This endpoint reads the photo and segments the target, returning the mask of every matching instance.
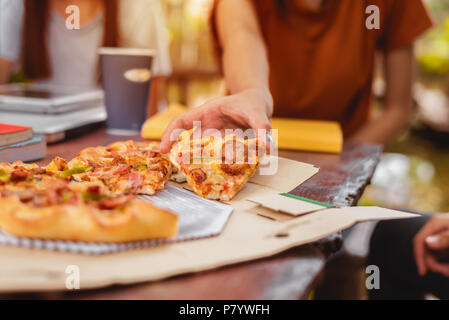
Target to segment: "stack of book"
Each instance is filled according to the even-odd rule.
[[[44,135],[36,135],[31,127],[6,124],[0,123],[0,162],[13,162],[18,160],[25,161],[32,161],[44,158],[46,155],[46,143]]]
[[[45,135],[47,143],[53,143],[64,139],[66,132],[75,129],[97,123],[103,122],[107,117],[103,101],[103,91],[96,88],[86,88],[38,83],[27,84],[20,83],[0,85],[0,122],[32,127],[35,133]]]

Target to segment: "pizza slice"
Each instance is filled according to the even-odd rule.
[[[32,164],[28,164],[21,161],[16,161],[11,164],[6,162],[0,162],[0,186],[2,182],[5,182],[11,180],[9,179],[16,180],[25,180],[29,175],[34,176],[46,173],[46,170],[34,163]]]
[[[159,152],[159,145],[156,143],[126,141],[124,142],[116,142],[105,147],[101,146],[93,148],[87,148],[81,151],[79,155],[68,162],[60,158],[55,158],[46,168],[46,170],[54,173],[63,178],[72,179],[79,182],[86,181],[102,183],[108,187],[110,192],[116,194],[140,194],[153,195],[164,187],[165,183],[170,177],[172,170],[172,166],[169,160]]]
[[[0,164],[1,169],[0,202],[0,228],[7,233],[20,237],[93,242],[124,242],[148,239],[172,237],[177,233],[178,223],[177,215],[166,210],[157,207],[146,201],[136,199],[135,195],[111,195],[105,185],[91,182],[70,183],[68,179],[46,174],[42,171],[31,173],[32,167],[28,167],[29,171],[12,166],[13,170],[6,164]]]
[[[204,198],[218,200],[231,200],[245,184],[255,173],[259,165],[259,158],[261,149],[265,153],[265,143],[260,139],[244,139],[235,135],[228,135],[223,137],[211,136],[204,136],[199,139],[193,139],[193,130],[182,133],[178,140],[173,146],[170,152],[170,159],[176,168],[185,175],[188,184],[197,194]]]

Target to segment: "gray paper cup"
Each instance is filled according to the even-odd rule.
[[[150,49],[120,48],[109,48],[103,47],[98,50],[100,58],[101,81],[103,89],[105,93],[105,102],[107,114],[106,126],[107,132],[112,134],[127,135],[138,133],[147,117],[147,108],[149,96],[151,80],[151,68],[155,51]]]

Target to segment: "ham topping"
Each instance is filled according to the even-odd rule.
[[[190,173],[194,181],[198,184],[202,183],[204,181],[208,178],[207,177],[206,173],[202,170],[198,168],[199,169],[193,169]]]
[[[129,176],[129,181],[131,182],[131,186],[132,188],[136,188],[140,187],[143,183],[143,180],[142,175],[136,172],[132,172]]]
[[[124,205],[135,198],[135,196],[133,195],[121,195],[114,197],[101,200],[98,205],[100,209],[110,210]]]
[[[115,175],[119,175],[128,173],[130,171],[131,167],[132,166],[126,165],[121,165],[115,170],[114,170],[113,174]]]
[[[11,180],[14,181],[25,180],[29,175],[29,174],[26,170],[22,169],[20,169],[13,171],[11,174]]]

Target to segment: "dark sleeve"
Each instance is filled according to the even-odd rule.
[[[383,33],[380,45],[385,51],[390,51],[413,43],[417,37],[433,26],[433,21],[427,8],[421,0],[389,0],[389,4]]]

